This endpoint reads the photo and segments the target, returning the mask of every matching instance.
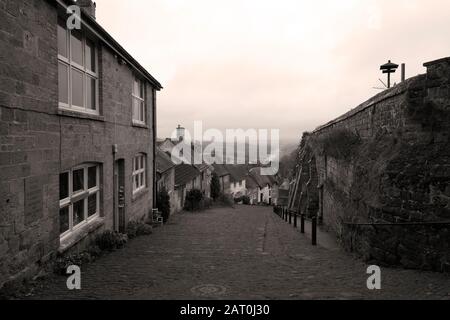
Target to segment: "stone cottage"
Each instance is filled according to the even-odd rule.
[[[162,88],[159,82],[95,21],[95,5],[90,1],[77,1],[84,6],[81,16],[81,29],[67,29],[67,7],[77,3],[69,0],[5,0],[0,2],[0,270],[0,288],[4,283],[33,275],[40,267],[60,254],[79,249],[97,233],[106,230],[124,231],[129,220],[144,220],[154,206],[156,92]]]

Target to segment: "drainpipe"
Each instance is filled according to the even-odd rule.
[[[156,117],[157,115],[156,108],[157,110],[156,97],[156,90],[152,88],[153,92],[153,106],[152,110],[153,114],[152,120],[153,130],[153,208],[156,208],[157,191],[156,174],[156,152],[157,130],[157,121]]]

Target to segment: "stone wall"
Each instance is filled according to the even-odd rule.
[[[152,116],[154,89],[147,83],[147,127],[132,126],[131,95],[134,70],[116,60],[116,54],[110,51],[104,44],[100,44],[100,116],[91,116],[58,110],[58,71],[56,30],[57,20],[56,6],[47,1],[37,0],[0,0],[0,289],[4,283],[34,275],[44,265],[55,257],[61,248],[59,233],[59,174],[82,163],[99,163],[101,170],[101,182],[100,223],[88,232],[113,228],[113,216],[114,190],[113,185],[114,160],[125,159],[126,221],[143,219],[150,211],[153,205],[153,143]],[[135,197],[132,192],[132,158],[139,153],[147,154],[148,188]],[[81,242],[75,241],[63,248],[79,250]],[[118,153],[113,155],[113,145],[117,145]]]
[[[366,260],[412,268],[442,271],[450,267],[450,184],[450,58],[425,64],[428,73],[415,77],[379,94],[341,117],[304,136],[300,152],[299,169],[297,175],[299,183],[295,197],[291,202],[291,208],[305,212],[312,202],[319,202],[319,208],[314,210],[322,219],[324,224],[335,231],[346,248],[362,255]],[[308,182],[312,179],[317,179],[318,195],[308,192]],[[312,164],[317,173],[311,171]]]

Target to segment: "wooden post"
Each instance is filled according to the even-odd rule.
[[[300,215],[301,219],[301,226],[300,230],[301,228],[301,233],[303,233],[304,235],[305,231],[305,218],[303,214]]]
[[[297,228],[297,213],[295,213],[293,217],[294,221],[294,228]]]
[[[292,211],[289,211],[289,224],[292,224]]]
[[[317,216],[314,216],[312,219],[312,224],[311,222],[312,230],[312,245],[315,246],[317,245]]]

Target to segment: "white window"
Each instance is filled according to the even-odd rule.
[[[143,154],[139,154],[134,158],[133,163],[133,193],[136,193],[146,188],[146,156]]]
[[[60,212],[59,216],[60,226],[60,234],[62,238],[73,231],[85,225],[94,218],[99,216],[100,206],[100,181],[99,165],[87,164],[76,167],[69,171],[60,174],[59,185],[60,183]]]
[[[98,99],[98,52],[95,42],[88,38],[82,30],[67,30],[64,20],[58,19],[57,33],[58,47],[58,68],[59,108],[94,114],[99,114]]]
[[[145,89],[143,81],[135,77],[133,82],[132,103],[133,122],[139,124],[146,124],[146,119],[145,96]]]

